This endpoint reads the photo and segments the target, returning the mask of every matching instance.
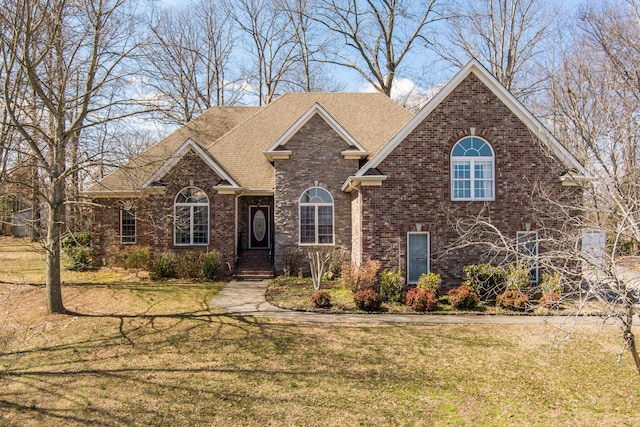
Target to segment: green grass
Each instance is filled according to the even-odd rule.
[[[63,287],[65,305],[77,315],[45,315],[42,286],[0,284],[0,425],[15,426],[65,425],[129,426],[144,425],[244,425],[355,426],[524,425],[557,426],[592,425],[631,426],[639,424],[640,382],[626,353],[618,366],[616,360],[621,342],[617,328],[579,325],[569,341],[557,346],[565,331],[552,326],[494,325],[336,324],[299,323],[228,315],[209,305],[222,283],[203,283],[128,281],[121,279],[98,283],[88,280]]]

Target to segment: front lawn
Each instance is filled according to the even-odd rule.
[[[43,285],[28,279],[8,282],[6,272],[17,268],[6,259],[29,258],[0,246],[0,425],[7,426],[155,426],[159,425],[192,426],[327,426],[424,425],[547,426],[580,425],[625,426],[640,425],[640,381],[626,352],[616,365],[621,340],[618,327],[593,325],[495,325],[347,324],[306,323],[230,315],[210,305],[212,298],[225,284],[208,282],[150,281],[125,271],[113,270],[82,273],[65,272],[64,302],[74,315],[46,315]],[[575,326],[570,337],[564,332]]]

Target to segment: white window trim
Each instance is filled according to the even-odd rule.
[[[335,200],[331,192],[324,188],[315,186],[306,189],[302,194],[298,200],[299,213],[298,220],[298,242],[299,246],[335,246]],[[319,238],[318,229],[319,225],[318,216],[318,206],[328,206],[332,207],[332,228],[331,243],[318,243],[318,236]],[[305,242],[301,242],[302,233],[301,220],[302,216],[301,212],[303,207],[314,207],[314,222],[315,228],[314,233],[315,243]],[[314,189],[315,188],[319,188],[327,192],[332,199],[332,203],[302,203],[300,200],[307,191]]]
[[[427,273],[431,272],[430,257],[431,259],[431,243],[430,232],[421,232],[423,231],[417,232],[407,232],[406,251],[406,275],[408,284],[416,284],[417,281],[409,281],[410,271],[410,246],[409,248],[410,240],[410,235],[427,235],[427,248],[428,252],[427,257]]]
[[[458,140],[451,149],[450,156],[450,185],[451,201],[495,201],[496,193],[496,182],[497,176],[496,171],[495,152],[491,144],[483,138],[473,135],[469,135]],[[492,183],[492,197],[474,197],[475,184],[476,180],[475,175],[475,166],[476,162],[487,162],[491,160],[492,166],[492,172],[493,176]],[[453,152],[456,146],[462,141],[468,138],[475,138],[485,142],[490,149],[492,154],[491,157],[484,156],[454,157]],[[454,179],[454,162],[469,162],[470,166],[470,178],[471,184],[470,193],[471,197],[455,197],[454,186],[454,182],[463,180],[459,180]]]
[[[192,186],[183,188],[177,193],[174,199],[174,207],[173,240],[174,246],[208,246],[210,243],[210,217],[211,215],[209,197],[201,188]],[[207,222],[206,231],[207,243],[193,243],[194,233],[194,207],[207,207]],[[175,221],[177,216],[177,207],[189,207],[189,223],[190,227],[189,231],[190,243],[178,243],[177,240],[176,225]],[[195,188],[203,192],[203,193],[207,199],[207,203],[180,203],[176,202],[177,198],[184,190],[190,188]]]
[[[540,278],[539,275],[539,265],[538,261],[539,253],[539,236],[537,231],[518,231],[516,234],[516,239],[518,260],[519,262],[521,258],[520,251],[520,236],[535,236],[535,249],[534,260],[533,265],[527,264],[529,268],[535,272],[533,280],[529,279],[531,283],[539,283]]]
[[[126,245],[131,245],[137,243],[137,214],[135,210],[120,209],[119,215],[120,231],[120,240],[121,244]],[[129,241],[125,242],[124,240],[123,223],[123,214],[125,211],[130,213],[133,212],[132,214],[134,223],[134,228],[133,241]]]

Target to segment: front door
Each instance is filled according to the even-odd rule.
[[[250,206],[249,211],[249,248],[254,249],[268,249],[270,246],[269,237],[270,233],[269,226],[269,206]]]

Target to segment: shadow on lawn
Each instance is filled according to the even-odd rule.
[[[141,424],[172,422],[173,415],[167,406],[181,402],[185,405],[193,404],[200,398],[209,404],[233,401],[233,405],[250,405],[256,396],[243,384],[250,379],[263,384],[275,381],[287,381],[293,376],[302,381],[314,381],[314,377],[328,374],[308,369],[304,364],[291,366],[285,363],[272,367],[269,358],[296,355],[300,344],[305,348],[315,344],[315,335],[300,332],[315,326],[217,313],[204,309],[200,310],[161,314],[126,314],[118,313],[92,314],[70,311],[68,315],[83,319],[117,320],[118,328],[108,335],[56,344],[54,334],[50,345],[0,354],[3,359],[12,356],[26,356],[11,367],[11,361],[0,372],[0,380],[13,382],[11,387],[0,387],[0,412],[8,413],[17,420],[16,425],[26,420],[49,424],[87,424],[103,426]],[[361,381],[359,374],[350,371],[351,363],[345,363],[341,376],[350,381]],[[162,350],[170,354],[167,364],[154,360]],[[175,353],[192,358],[182,366],[176,363]],[[372,328],[341,324],[339,328],[360,329],[368,333]],[[339,334],[331,338],[343,346],[350,347]],[[230,376],[238,382],[227,385],[224,380]],[[79,327],[89,327],[90,323],[85,322]],[[256,359],[255,365],[246,361]],[[274,405],[281,403],[274,398]],[[321,328],[333,328],[331,324]],[[260,393],[260,399],[267,397]]]

